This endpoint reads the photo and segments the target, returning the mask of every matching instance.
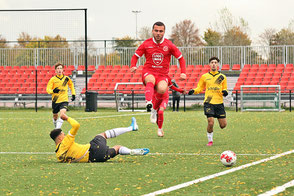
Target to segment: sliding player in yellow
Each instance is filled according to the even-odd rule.
[[[68,86],[71,90],[72,96],[71,101],[75,101],[75,92],[74,85],[71,79],[63,74],[64,65],[60,63],[56,63],[55,65],[55,69],[56,75],[52,77],[49,81],[47,85],[47,93],[52,95],[52,99],[53,119],[53,123],[55,128],[61,128],[63,121],[61,118],[58,118],[58,114],[60,111],[60,116],[61,116],[67,112],[68,108]]]
[[[227,81],[226,76],[218,71],[219,60],[216,56],[209,59],[210,68],[209,72],[202,75],[198,83],[197,88],[189,90],[189,95],[195,94],[199,94],[205,89],[204,112],[207,117],[208,124],[207,128],[207,132],[208,142],[207,146],[213,146],[213,134],[214,118],[217,118],[221,129],[225,128],[227,124],[226,117],[226,113],[224,107],[223,100],[223,96],[228,96],[227,85]]]
[[[117,154],[126,155],[145,155],[150,152],[148,148],[134,149],[130,149],[121,145],[117,145],[111,148],[107,145],[106,139],[116,137],[127,132],[138,131],[138,126],[134,117],[132,118],[132,122],[129,127],[117,128],[108,130],[95,136],[88,144],[82,145],[75,142],[75,137],[80,126],[80,124],[74,119],[64,114],[60,117],[69,122],[72,127],[66,136],[61,129],[55,129],[51,131],[50,136],[54,141],[56,145],[56,156],[59,162],[64,162],[68,163],[77,162],[104,162],[111,158],[115,157]]]

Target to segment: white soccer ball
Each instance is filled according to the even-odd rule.
[[[235,164],[237,159],[237,157],[235,153],[233,151],[227,150],[228,151],[223,151],[225,152],[221,153],[220,158],[220,160],[224,166],[225,165],[227,167],[229,167]]]

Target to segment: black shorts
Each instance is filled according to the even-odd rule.
[[[108,148],[110,147],[106,145],[106,140],[103,136],[99,135],[96,135],[94,139],[90,141],[89,157],[89,161],[92,162],[104,162],[111,158],[115,157],[117,155],[115,149],[113,148]]]
[[[64,102],[58,103],[52,102],[52,104],[53,114],[57,114],[61,109],[66,109],[68,112],[68,102]]]
[[[224,107],[224,105],[222,104],[214,104],[204,103],[204,113],[207,117],[207,118],[211,117],[218,118],[226,118],[226,113]]]

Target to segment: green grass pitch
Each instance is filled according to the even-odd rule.
[[[127,133],[115,138],[107,140],[110,147],[118,144],[131,148],[145,147],[150,149],[150,154],[146,156],[118,156],[106,163],[58,163],[54,154],[45,154],[49,152],[54,153],[55,147],[49,135],[53,127],[51,110],[41,110],[37,113],[32,110],[1,110],[0,112],[0,165],[0,195],[141,195],[146,194],[193,180],[230,169],[223,166],[219,160],[219,155],[226,150],[233,150],[237,155],[237,162],[236,167],[291,150],[294,146],[294,128],[293,113],[287,112],[276,113],[270,112],[245,113],[228,111],[227,115],[228,125],[224,130],[219,129],[216,119],[214,130],[214,146],[206,147],[207,140],[206,131],[207,121],[202,111],[173,112],[167,111],[164,116],[164,124],[165,138],[159,138],[156,133],[157,127],[149,122],[149,115],[145,113],[119,113],[109,110],[99,110],[95,113],[88,113],[81,111],[71,111],[66,113],[77,120],[81,125],[76,138],[76,143],[86,144],[97,134],[112,128],[130,126],[132,114],[136,117],[140,131]],[[285,156],[234,172],[167,193],[166,195],[257,195],[270,190],[274,187],[282,185],[294,179],[294,154]],[[281,195],[294,195],[294,186],[285,190]],[[68,123],[64,122],[62,129],[67,133],[70,128]],[[42,154],[24,154],[20,152],[38,152]],[[160,155],[155,153],[170,153]],[[6,152],[16,152],[15,154]]]

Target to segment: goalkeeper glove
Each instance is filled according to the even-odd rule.
[[[57,88],[53,89],[54,94],[55,93],[57,93],[61,90],[56,87]]]
[[[190,91],[189,89],[188,95],[190,95],[194,94],[195,91],[192,89]]]
[[[225,90],[223,90],[222,93],[225,98],[228,94],[229,93]]]
[[[75,95],[72,95],[71,101],[74,101],[75,99]]]

